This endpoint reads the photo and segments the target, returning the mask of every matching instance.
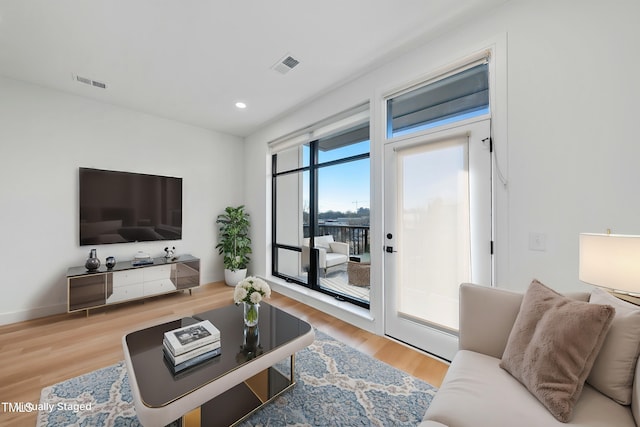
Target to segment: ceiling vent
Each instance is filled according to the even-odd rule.
[[[107,89],[107,84],[99,81],[93,80],[89,78],[73,74],[72,76],[74,81],[81,83],[91,86],[103,89]]]
[[[300,62],[291,55],[287,54],[276,63],[271,68],[278,72],[282,74],[286,74],[299,64]]]

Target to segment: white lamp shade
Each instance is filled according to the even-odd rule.
[[[624,235],[592,234],[583,233],[579,237],[579,280],[593,285],[640,295],[640,236]]]

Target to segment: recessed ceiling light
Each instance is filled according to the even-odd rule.
[[[236,108],[240,109],[244,109],[248,106],[243,102],[236,102],[235,104]]]

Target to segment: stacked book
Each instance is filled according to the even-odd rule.
[[[169,331],[164,334],[163,347],[164,356],[167,360],[174,374],[213,358],[221,354],[221,350],[220,331],[212,324],[207,320]]]

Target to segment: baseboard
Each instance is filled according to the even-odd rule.
[[[64,313],[66,312],[67,308],[66,304],[59,304],[59,305],[40,307],[22,310],[6,313],[0,313],[0,325],[5,325],[52,315]]]

